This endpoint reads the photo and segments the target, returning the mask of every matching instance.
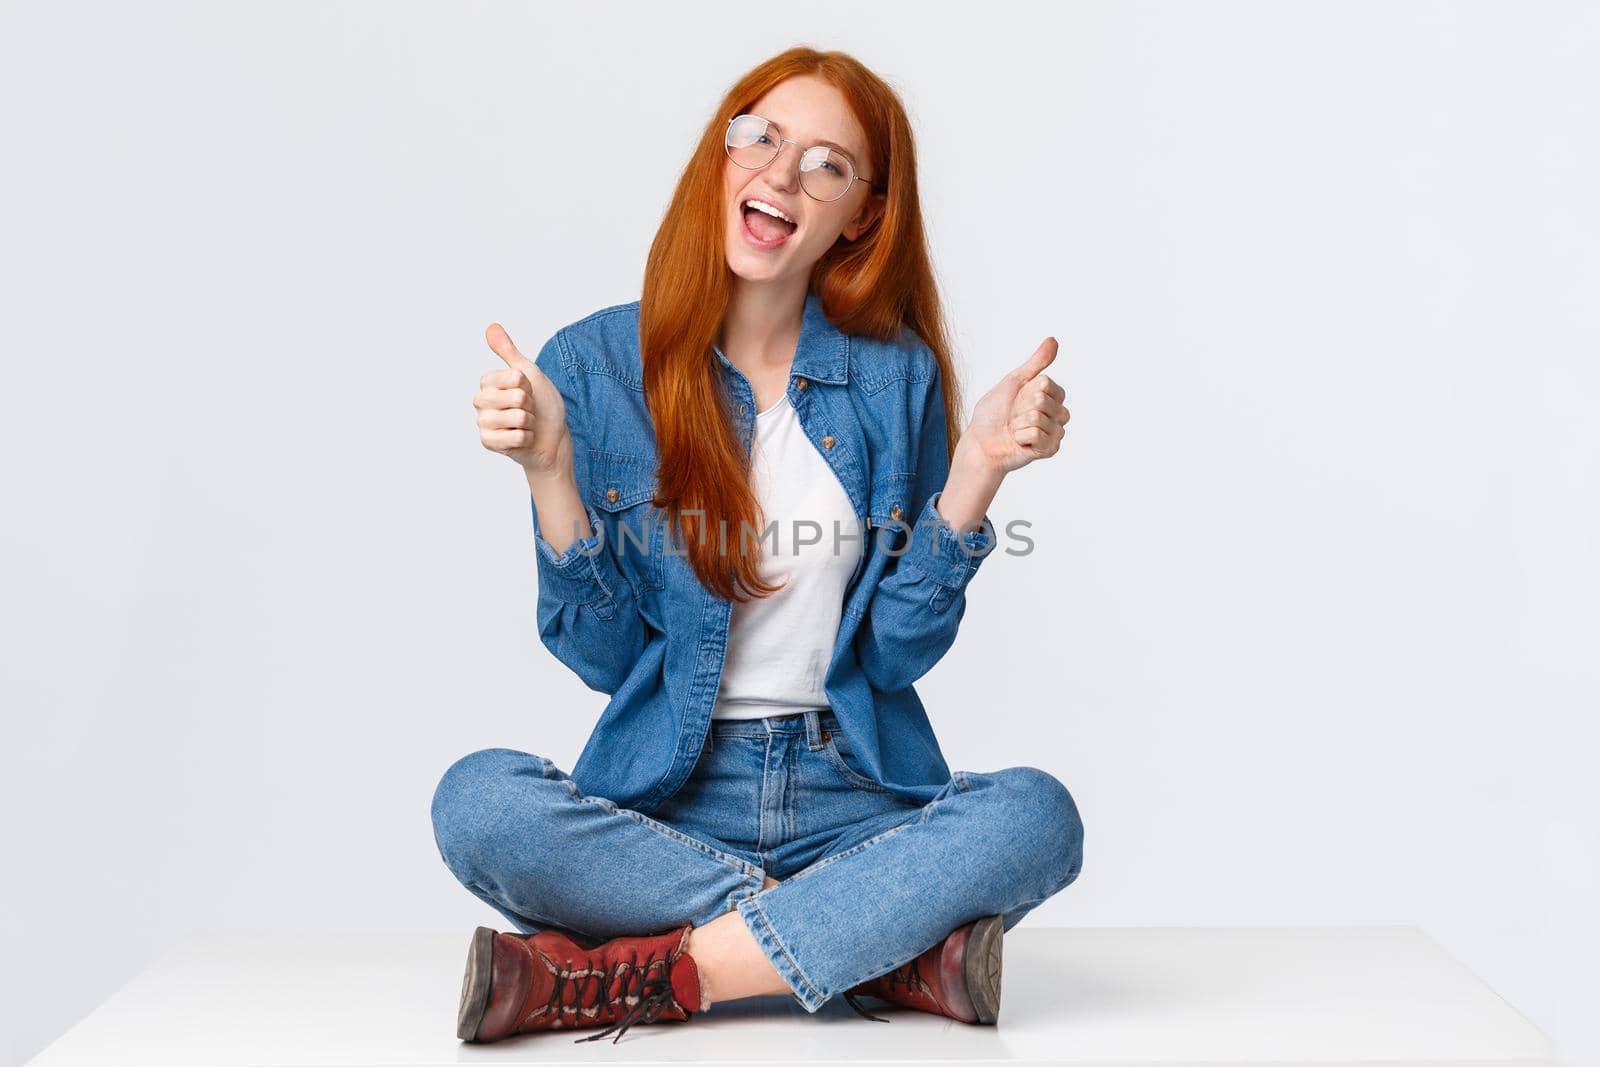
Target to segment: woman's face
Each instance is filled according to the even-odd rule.
[[[825,142],[837,143],[852,160],[857,174],[876,183],[882,181],[867,162],[865,137],[842,94],[829,83],[812,76],[797,76],[780,83],[747,110],[776,126],[768,135],[797,142],[784,144],[778,157],[761,169],[748,170],[727,159],[724,170],[724,195],[727,217],[725,248],[730,270],[748,282],[766,282],[808,276],[813,265],[842,237],[855,241],[881,213],[886,198],[859,180],[839,199],[822,203],[806,194],[800,186],[800,157],[807,148]],[[747,201],[758,198],[782,211],[795,225],[778,224],[776,242],[762,242],[747,224]]]

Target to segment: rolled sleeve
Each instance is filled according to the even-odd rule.
[[[558,554],[540,531],[536,507],[533,512],[540,589],[562,602],[576,605],[613,606],[621,593],[628,588],[615,560],[604,545],[605,527],[593,507],[586,507],[592,531],[589,537],[574,541]]]
[[[953,591],[960,591],[968,584],[984,560],[996,547],[997,539],[992,521],[986,513],[977,529],[959,530],[938,512],[937,505],[943,489],[929,496],[912,528],[907,549],[901,556],[897,566],[910,568]]]

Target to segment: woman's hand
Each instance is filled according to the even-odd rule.
[[[522,466],[530,477],[562,476],[570,480],[573,474],[573,446],[566,420],[565,403],[558,389],[536,365],[521,354],[500,324],[491,324],[485,332],[488,345],[506,364],[508,368],[485,373],[480,380],[480,389],[474,401],[483,447],[507,456]]]
[[[1053,362],[1059,349],[1056,339],[1049,336],[1022,365],[1005,375],[975,406],[972,418],[958,442],[957,451],[965,447],[981,460],[979,464],[1003,475],[1041,458],[1058,453],[1070,415],[1064,404],[1065,390],[1043,371]]]
[[[522,356],[500,324],[491,324],[485,333],[489,346],[507,365],[506,369],[484,373],[475,402],[483,447],[514,459],[524,470],[543,538],[559,555],[575,540],[585,539],[594,534],[586,510],[578,493],[571,436],[567,426],[565,403],[558,389],[534,363]]]
[[[1056,340],[1048,337],[1021,366],[1012,371],[978,401],[970,421],[957,442],[946,484],[938,499],[937,511],[956,529],[974,528],[983,519],[1005,475],[1037,459],[1053,455],[1059,450],[1069,414],[1063,403],[1065,391],[1043,372],[1059,351]]]

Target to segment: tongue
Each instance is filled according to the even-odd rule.
[[[747,209],[745,215],[748,227],[761,241],[770,242],[793,233],[796,227],[792,224],[755,209]]]

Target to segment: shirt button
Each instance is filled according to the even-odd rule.
[[[821,442],[824,448],[831,449],[836,443],[835,438],[831,435],[823,437]]]
[[[614,502],[618,500],[620,496],[618,489],[613,487],[607,489],[605,494],[606,498],[609,502]]]
[[[895,520],[900,520],[903,516],[903,508],[899,505],[894,505],[890,511],[891,518]]]
[[[738,414],[743,415],[747,413],[748,409],[747,404],[741,403],[738,407]]]
[[[808,379],[797,377],[795,381],[795,388],[798,390],[805,390],[808,386]]]

